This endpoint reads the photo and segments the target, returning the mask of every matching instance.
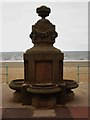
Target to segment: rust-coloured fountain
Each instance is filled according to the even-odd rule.
[[[73,91],[70,90],[78,87],[78,84],[73,80],[64,80],[63,77],[63,64],[64,54],[58,49],[52,46],[55,42],[55,39],[58,35],[56,31],[55,30],[55,25],[54,25],[48,20],[45,18],[50,15],[48,14],[51,12],[50,8],[49,8],[45,6],[42,6],[38,8],[37,7],[36,11],[41,18],[42,19],[38,20],[36,24],[32,26],[32,31],[30,35],[30,37],[34,46],[26,51],[26,53],[24,53],[24,79],[20,79],[12,80],[9,85],[10,88],[16,90],[14,94],[15,99],[17,99],[21,101],[23,105],[32,105],[36,107],[46,107],[51,108],[58,104],[65,104],[68,100],[70,97],[74,95]]]

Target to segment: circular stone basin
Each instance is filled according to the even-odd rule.
[[[63,81],[66,85],[66,89],[73,89],[78,87],[79,86],[77,82],[73,80],[66,80],[64,79]]]
[[[57,91],[55,92],[60,91],[60,87],[58,87],[57,83],[56,85],[52,83],[47,83],[43,84],[37,83],[38,84],[34,84],[30,85],[29,90],[30,91],[34,91],[35,88],[35,92],[37,88],[38,90],[36,91],[41,91],[42,86],[43,87],[42,91],[44,92],[44,90],[47,94],[47,91],[51,93],[51,91],[54,91],[52,92]],[[13,80],[9,83],[9,87],[14,90],[19,91],[23,90],[22,89],[22,86],[24,82],[24,79],[15,79],[17,80]],[[79,86],[77,82],[73,80],[66,80],[64,79],[63,81],[65,84],[66,89],[73,89],[78,87]]]
[[[58,92],[61,90],[60,87],[57,87],[59,86],[51,83],[50,84],[46,83],[48,84],[36,84],[30,85],[27,89],[28,92],[38,94],[50,94]]]
[[[46,84],[40,83],[36,83],[38,84],[33,84],[29,86],[32,88],[42,88],[43,86],[43,90],[45,88],[46,90],[46,88],[48,89],[51,88],[49,89],[54,88],[58,87],[58,85],[51,83],[44,83]]]
[[[24,84],[24,79],[15,79],[17,80],[13,80],[9,83],[9,87],[14,90],[19,91],[21,91],[22,87],[23,82]]]

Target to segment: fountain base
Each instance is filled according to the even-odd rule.
[[[64,104],[69,101],[74,97],[74,94],[72,90],[70,90],[78,87],[78,84],[73,80],[63,80],[63,83],[57,84],[56,85],[51,83],[41,84],[32,84],[32,85],[24,83],[24,79],[15,79],[17,80],[12,80],[9,85],[10,88],[17,91],[14,93],[14,97],[15,101],[20,102],[22,102],[23,105],[33,105],[35,107],[42,107],[51,108],[55,106],[57,104]]]

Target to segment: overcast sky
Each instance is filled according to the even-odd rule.
[[[47,17],[55,26],[56,24],[56,30],[58,34],[58,36],[56,39],[56,44],[55,42],[54,46],[62,50],[63,51],[77,51],[83,51],[88,50],[88,3],[86,2],[43,2],[45,3],[39,2],[5,2],[1,5],[2,9],[2,16],[1,14],[2,22],[2,26],[1,28],[2,36],[0,40],[1,40],[2,44],[0,48],[0,51],[26,51],[27,49],[32,47],[34,45],[31,43],[31,39],[29,37],[30,32],[31,34],[32,29],[32,25],[33,25],[41,18],[37,15],[36,11],[36,8],[41,6],[42,5],[46,5],[46,6],[51,8],[51,12],[49,17]]]

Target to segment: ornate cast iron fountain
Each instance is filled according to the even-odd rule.
[[[12,80],[9,85],[9,87],[15,90],[16,90],[15,95],[20,95],[20,99],[23,105],[32,105],[36,107],[48,107],[50,108],[56,105],[57,104],[65,104],[69,98],[69,97],[74,95],[73,91],[70,90],[78,87],[78,84],[73,80],[64,80],[63,77],[63,64],[64,54],[58,49],[52,46],[55,42],[55,39],[58,35],[56,31],[55,30],[55,25],[54,25],[48,20],[45,18],[50,15],[48,14],[51,12],[50,8],[49,8],[45,6],[41,6],[39,9],[38,7],[36,11],[38,14],[42,19],[38,20],[36,24],[32,26],[32,31],[30,35],[30,37],[32,40],[32,42],[34,45],[31,49],[27,50],[25,54],[24,52],[24,79],[20,79]],[[15,96],[16,98],[18,97],[16,96]]]

